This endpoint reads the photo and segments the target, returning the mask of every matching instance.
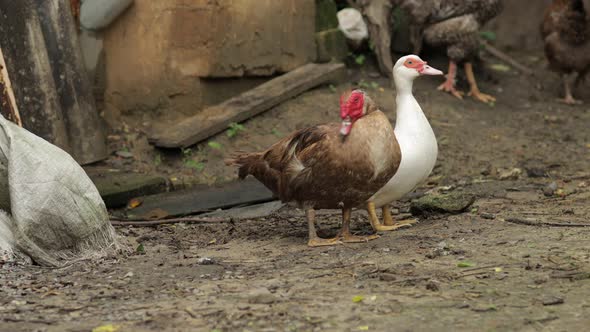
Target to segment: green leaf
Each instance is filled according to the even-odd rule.
[[[272,134],[278,137],[281,137],[283,135],[278,129],[274,128],[271,131]]]
[[[473,267],[474,265],[473,263],[465,261],[461,262],[460,262],[456,265],[461,268]]]
[[[364,80],[360,80],[358,83],[358,86],[363,89],[367,89],[369,88],[369,84],[365,81]]]
[[[214,149],[218,150],[222,149],[222,145],[219,143],[214,141],[210,141],[209,143],[208,141],[208,146]]]
[[[355,63],[362,66],[365,62],[366,58],[364,54],[361,54],[355,57]]]
[[[329,84],[329,86],[328,86],[330,90],[332,93],[336,93],[336,91],[337,91],[335,86],[333,84]]]
[[[480,37],[484,39],[489,41],[493,41],[496,40],[496,34],[492,31],[480,31]]]
[[[143,244],[140,243],[137,247],[136,250],[137,253],[145,253],[145,249]]]
[[[185,166],[189,168],[195,169],[197,171],[201,171],[203,170],[205,166],[204,163],[195,161],[195,160],[190,159],[185,161]]]
[[[361,295],[357,295],[352,298],[353,303],[359,303],[363,301],[364,299],[365,298]]]
[[[238,133],[238,132],[246,130],[245,129],[245,127],[239,123],[233,122],[234,123],[230,123],[226,132],[227,136],[231,138],[232,137],[236,136]]]
[[[160,154],[157,154],[154,158],[154,164],[155,166],[159,166],[162,162],[162,159]]]
[[[371,88],[376,90],[377,89],[380,87],[378,83],[376,82],[371,82],[370,84]]]

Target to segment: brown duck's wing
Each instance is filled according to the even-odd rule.
[[[323,132],[321,140],[308,140],[309,144],[302,144],[291,164],[291,170],[288,181],[282,182],[288,185],[284,192],[291,200],[311,204],[317,208],[337,208],[343,206],[353,207],[365,201],[388,181],[393,175],[399,164],[399,148],[390,123],[386,116],[380,112],[375,112],[356,122],[349,136],[344,139],[339,133],[339,124],[328,125]]]
[[[293,179],[305,168],[300,160],[302,153],[308,149],[313,150],[316,145],[323,140],[329,132],[338,130],[338,124],[330,124],[326,125],[319,125],[299,130],[286,137],[273,145],[263,154],[261,159],[265,168],[264,173],[273,175],[271,176],[276,179],[276,192],[283,201],[289,201],[293,200],[291,193]]]

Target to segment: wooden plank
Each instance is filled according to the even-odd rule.
[[[230,123],[243,121],[265,111],[282,102],[318,85],[337,80],[345,73],[345,66],[340,63],[328,63],[326,64],[307,64],[226,101],[220,104],[210,107],[195,115],[162,132],[154,132],[148,138],[151,143],[159,147],[170,148],[182,148],[190,146],[226,129]]]
[[[85,170],[97,188],[105,204],[109,208],[116,208],[123,207],[127,204],[129,200],[135,197],[155,194],[167,191],[167,179],[161,176],[135,173],[121,172],[113,172],[100,168],[92,169],[86,168]]]
[[[22,127],[22,122],[20,116],[9,77],[6,69],[6,65],[2,51],[0,46],[0,112],[4,117]]]
[[[130,219],[153,219],[153,214],[169,217],[170,216],[181,216],[213,211],[217,209],[224,209],[237,206],[254,204],[266,202],[273,200],[273,194],[262,184],[253,178],[248,178],[242,181],[236,181],[225,184],[219,187],[214,187],[200,186],[195,188],[179,191],[146,196],[139,198],[142,204],[136,208],[128,211],[127,216]]]

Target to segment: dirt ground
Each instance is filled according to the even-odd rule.
[[[422,78],[415,84],[415,94],[438,136],[440,155],[433,175],[412,197],[428,192],[466,192],[478,196],[470,211],[457,215],[433,215],[420,218],[418,225],[385,234],[372,242],[310,249],[306,246],[307,229],[302,211],[287,207],[271,217],[212,224],[161,226],[157,228],[116,228],[123,242],[134,250],[140,243],[144,249],[100,261],[83,262],[58,270],[8,265],[0,266],[0,331],[88,331],[111,323],[121,331],[424,331],[467,330],[490,331],[584,331],[590,323],[590,228],[579,227],[590,224],[590,108],[586,105],[571,107],[554,101],[562,88],[557,76],[546,71],[541,55],[514,55],[539,73],[534,79],[499,66],[493,58],[486,62],[485,74],[480,74],[482,90],[499,97],[494,107],[468,100],[460,101],[434,90],[442,78]],[[131,150],[137,157],[127,166],[207,182],[219,182],[235,177],[235,171],[222,165],[223,156],[237,149],[249,151],[259,149],[296,128],[337,118],[338,93],[350,84],[321,88],[305,93],[244,124],[245,129],[232,139],[224,133],[211,139],[222,146],[205,143],[182,155],[150,151],[139,133]],[[394,93],[386,79],[374,77],[371,69],[351,70],[350,82],[361,82],[393,120],[395,116]],[[339,215],[330,210],[319,214],[320,236],[334,235],[339,227]],[[353,231],[362,234],[371,233],[364,211],[353,213]],[[411,197],[395,204],[396,217],[407,215]],[[590,104],[589,83],[577,92]],[[443,58],[432,63],[446,70]],[[203,164],[196,168],[190,159]]]

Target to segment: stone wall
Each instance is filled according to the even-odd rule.
[[[203,104],[202,78],[218,78],[271,75],[288,71],[315,60],[316,50],[314,39],[315,27],[315,0],[223,0],[217,1],[195,0],[135,0],[134,5],[121,16],[104,33],[106,84],[105,98],[108,120],[127,110],[150,110],[165,107],[174,107],[189,115],[199,111]]]

